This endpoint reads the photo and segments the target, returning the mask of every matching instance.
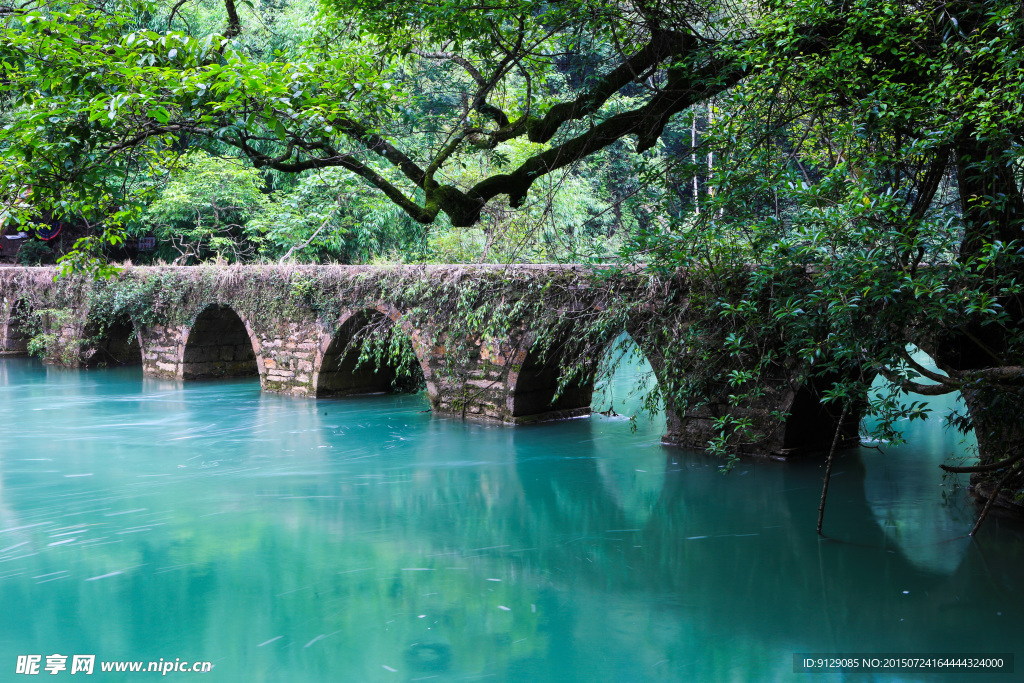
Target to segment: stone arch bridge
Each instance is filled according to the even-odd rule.
[[[685,292],[645,277],[627,276],[611,281],[583,266],[335,266],[129,267],[111,282],[57,277],[53,268],[0,268],[0,353],[10,356],[34,351],[48,361],[76,367],[139,364],[147,375],[182,381],[258,375],[263,390],[313,398],[384,392],[401,388],[401,361],[393,358],[374,364],[357,363],[359,346],[377,329],[408,341],[407,369],[421,378],[434,413],[516,424],[589,416],[600,347],[622,332],[629,333],[650,362],[662,387],[678,381],[681,364],[666,356],[666,333],[689,324]],[[754,437],[736,446],[745,453],[778,457],[829,449],[838,420],[818,399],[818,390],[801,381],[799,371],[781,366],[773,388],[758,406],[729,407],[725,387],[700,411],[680,414],[667,399],[665,443],[703,450],[716,433],[713,421],[725,413],[752,420]],[[605,337],[589,345],[578,343],[595,332],[581,325],[599,312],[610,313],[625,300],[622,315],[606,315]],[[843,444],[856,443],[857,417],[842,426]],[[559,383],[564,366],[575,361],[582,370],[573,381]]]

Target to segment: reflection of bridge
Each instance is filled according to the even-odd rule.
[[[25,352],[27,335],[21,323],[35,310],[37,323],[65,352],[49,351],[49,360],[81,365],[104,363],[141,363],[145,374],[181,380],[258,374],[263,390],[313,397],[390,391],[399,369],[383,362],[375,369],[357,365],[358,351],[369,330],[400,330],[411,345],[434,411],[516,424],[589,415],[596,359],[584,359],[590,374],[559,389],[559,353],[578,332],[559,314],[546,323],[515,312],[517,303],[548,288],[573,292],[574,300],[549,300],[554,311],[598,310],[618,297],[635,296],[643,301],[644,323],[623,323],[651,363],[662,386],[678,385],[680,364],[667,357],[665,333],[685,324],[685,296],[669,287],[645,288],[640,279],[613,288],[578,266],[465,267],[461,266],[366,267],[362,266],[253,267],[131,268],[113,285],[53,279],[53,269],[6,268],[0,276],[3,353]],[[669,407],[667,442],[702,449],[714,434],[713,420],[729,412],[753,419],[758,437],[743,450],[769,455],[828,448],[837,423],[800,378],[800,370],[780,363],[774,389],[762,405],[738,409],[727,405],[728,387],[702,412],[681,415]],[[441,287],[450,292],[474,288],[491,302],[504,301],[507,320],[484,320],[475,330],[464,323],[480,309],[479,303],[441,309],[427,305]],[[420,283],[394,294],[382,282]],[[460,332],[452,335],[450,321],[460,319]],[[843,432],[855,437],[856,419]],[[609,330],[608,344],[623,330]]]
[[[737,643],[752,641],[790,667],[796,643],[813,651],[880,651],[892,646],[911,653],[953,647],[964,638],[982,605],[1010,613],[1022,603],[1013,583],[1022,545],[1013,545],[1011,556],[985,559],[962,537],[940,547],[949,557],[941,571],[923,569],[912,560],[919,537],[893,541],[875,518],[865,490],[866,466],[856,451],[839,459],[831,496],[838,502],[828,515],[826,529],[834,540],[823,540],[813,531],[821,485],[819,463],[741,467],[723,478],[715,460],[675,450],[626,450],[631,438],[596,420],[575,422],[557,429],[487,430],[439,449],[442,437],[425,437],[401,458],[388,458],[354,471],[391,480],[389,495],[378,498],[352,494],[350,477],[326,479],[317,493],[338,501],[331,514],[344,521],[346,538],[409,543],[439,571],[446,566],[514,567],[516,582],[502,585],[528,593],[518,604],[538,603],[538,612],[560,615],[554,639],[572,633],[607,639],[606,628],[636,630],[632,642],[666,639],[665,648],[686,652],[685,645],[722,649],[722,661],[733,662]],[[394,568],[395,592],[424,594],[421,578]],[[1006,630],[987,651],[997,651],[1016,635]],[[320,442],[294,444],[305,452],[316,452]],[[582,443],[588,444],[572,458],[557,457]],[[474,593],[459,601],[446,593],[449,601],[472,605]],[[608,466],[621,465],[621,477],[609,476]],[[685,642],[685,630],[693,630],[694,643]],[[663,657],[660,652],[646,661],[649,666]],[[282,485],[279,494],[289,496],[294,490]],[[615,610],[631,610],[619,622]],[[598,673],[587,680],[608,680]]]

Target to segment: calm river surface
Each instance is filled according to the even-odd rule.
[[[1019,526],[991,518],[975,543],[964,539],[976,509],[935,466],[965,446],[936,419],[913,428],[910,447],[847,452],[837,464],[825,527],[832,540],[818,541],[815,526],[823,470],[819,463],[744,462],[725,477],[711,458],[659,445],[664,421],[640,422],[634,433],[626,419],[601,417],[516,429],[433,417],[422,394],[313,401],[261,394],[257,379],[183,384],[144,378],[139,369],[67,371],[26,359],[0,359],[0,680],[22,680],[14,674],[18,655],[96,654],[95,680],[153,680],[159,675],[100,673],[99,661],[211,660],[210,674],[169,673],[167,679],[261,682],[414,681],[752,681],[1009,680],[1015,676],[964,674],[794,674],[793,653],[1024,653],[1024,534]]]

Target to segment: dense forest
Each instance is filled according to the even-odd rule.
[[[561,17],[541,16],[519,36],[519,53],[510,58],[490,51],[492,38],[516,41],[517,24],[500,26],[490,19],[468,29],[479,34],[466,39],[432,35],[444,12],[459,13],[457,3],[423,19],[424,26],[385,27],[375,24],[393,8],[332,7],[312,1],[234,5],[200,0],[186,3],[127,3],[10,8],[11,56],[39,58],[19,64],[19,77],[8,82],[6,116],[13,117],[20,134],[9,128],[5,137],[10,150],[21,147],[22,168],[10,167],[9,210],[28,209],[102,239],[78,245],[113,259],[190,264],[211,260],[230,262],[557,262],[613,259],[632,236],[666,227],[665,206],[677,217],[706,192],[712,153],[702,151],[695,170],[685,174],[676,167],[682,158],[693,166],[692,143],[704,136],[714,105],[703,106],[692,121],[672,120],[657,146],[637,156],[634,142],[620,138],[593,154],[581,155],[533,185],[529,198],[512,209],[507,198],[492,202],[470,223],[454,227],[449,213],[435,211],[428,219],[408,205],[426,203],[423,182],[416,187],[373,146],[384,140],[423,168],[436,160],[435,183],[464,188],[512,168],[555,145],[532,142],[520,130],[485,139],[471,130],[503,107],[498,120],[526,117],[591,86],[635,44],[616,46],[600,35],[572,48],[573,35],[545,35]],[[616,112],[641,104],[654,82],[650,74],[613,95],[609,104]],[[23,250],[23,263],[52,262],[62,254],[39,242]],[[127,254],[118,240],[156,237],[156,249]],[[23,118],[37,95],[48,99],[43,119]],[[110,62],[94,72],[96,58]]]
[[[769,363],[798,362],[831,387],[824,396],[845,413],[869,408],[890,440],[899,421],[928,417],[925,404],[900,400],[901,392],[963,394],[969,410],[951,421],[978,434],[981,464],[949,469],[973,473],[981,491],[1003,490],[1019,503],[1024,486],[1024,95],[1024,9],[1018,1],[797,0],[647,2],[643,0],[512,1],[471,5],[447,0],[314,0],[38,3],[0,5],[3,37],[0,47],[0,186],[6,233],[25,233],[18,258],[109,274],[112,262],[196,264],[202,262],[468,263],[575,262],[629,265],[702,283],[689,305],[708,307],[710,321],[679,342],[701,375],[675,398],[678,406],[711,382],[735,388],[736,402],[757,400]],[[61,225],[65,248],[58,253],[43,239]],[[939,373],[915,360],[913,347],[929,352]],[[888,381],[890,392],[866,393],[878,374]],[[744,428],[725,420],[723,434]]]

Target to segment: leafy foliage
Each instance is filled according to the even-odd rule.
[[[249,260],[257,252],[263,236],[249,224],[252,218],[259,215],[266,209],[268,202],[260,191],[261,179],[256,170],[239,164],[237,160],[215,158],[198,150],[183,158],[181,166],[145,212],[142,219],[144,225],[177,252],[174,263],[184,265],[205,260],[211,256],[231,262]]]

